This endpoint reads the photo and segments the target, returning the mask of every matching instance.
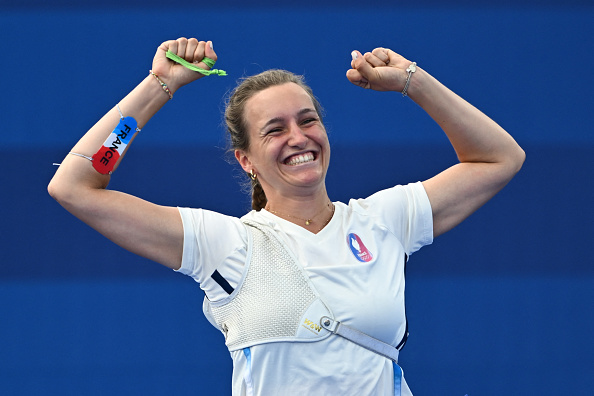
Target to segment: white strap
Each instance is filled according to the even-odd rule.
[[[366,334],[345,325],[329,317],[323,316],[320,321],[321,326],[333,333],[341,336],[369,350],[379,354],[394,361],[396,364],[398,361],[399,351],[393,346],[376,339]]]

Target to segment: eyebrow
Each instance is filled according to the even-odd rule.
[[[264,125],[260,130],[260,132],[264,132],[264,130],[272,124],[284,121],[284,117],[275,117],[266,122]],[[310,108],[305,108],[300,110],[297,114],[297,116],[299,116],[312,112],[317,114],[317,110]]]

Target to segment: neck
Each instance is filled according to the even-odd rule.
[[[266,185],[262,185],[268,201],[266,207],[271,209],[288,213],[299,213],[306,217],[311,217],[330,201],[324,183],[319,183],[318,185],[309,187],[289,188],[283,190],[271,189]]]
[[[322,192],[313,196],[298,196],[294,195],[290,196],[275,196],[271,197],[267,196],[268,201],[266,205],[267,210],[273,210],[296,215],[301,217],[308,218],[314,216],[324,208],[331,201],[325,191]]]
[[[288,221],[307,229],[312,232],[316,233],[320,231],[328,224],[334,213],[334,206],[326,194],[320,198],[316,199],[302,200],[293,198],[281,201],[282,205],[277,203],[280,201],[268,202],[265,209],[275,215]]]

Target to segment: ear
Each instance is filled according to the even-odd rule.
[[[242,168],[246,173],[250,173],[254,168],[252,163],[249,159],[246,152],[242,150],[236,150],[234,151],[235,157]]]

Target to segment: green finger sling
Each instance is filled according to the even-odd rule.
[[[175,62],[180,64],[193,71],[195,71],[207,76],[214,74],[221,76],[227,76],[227,74],[224,70],[214,69],[211,68],[215,65],[215,61],[213,59],[206,57],[201,60],[204,63],[211,69],[209,70],[202,69],[180,57],[168,50],[166,53],[167,58],[168,58]]]

